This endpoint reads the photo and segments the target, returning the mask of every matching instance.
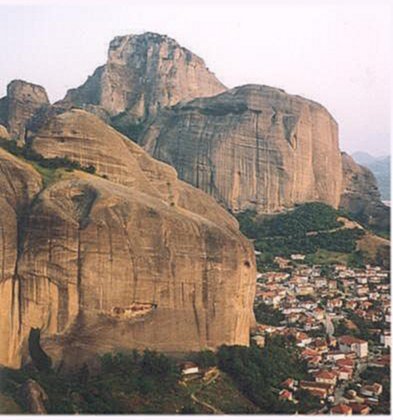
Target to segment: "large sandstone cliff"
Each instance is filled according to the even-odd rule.
[[[31,167],[0,148],[0,304],[0,364],[8,365],[14,363],[20,325],[19,284],[17,274],[17,262],[19,257],[21,234],[20,228],[23,224],[23,217],[28,208],[29,204],[42,188],[41,176]]]
[[[12,139],[16,140],[21,144],[25,143],[26,133],[26,127],[31,119],[36,113],[49,105],[49,101],[45,89],[41,86],[20,80],[13,80],[7,87],[7,95],[0,99],[0,124],[4,125],[8,130],[9,135]]]
[[[153,156],[172,165],[177,169],[179,177],[213,196],[226,207],[236,211],[252,208],[262,212],[276,212],[299,203],[311,201],[321,201],[337,207],[340,200],[342,178],[341,159],[338,143],[337,123],[321,105],[297,96],[288,95],[282,90],[256,85],[246,85],[210,98],[201,98],[163,110],[141,136],[140,143]]]
[[[237,222],[208,196],[179,180],[174,169],[153,159],[141,149],[94,116],[84,111],[74,110],[52,118],[32,141],[32,148],[46,156],[66,156],[83,164],[94,164],[97,169],[97,176],[81,172],[63,173],[63,178],[41,190],[40,177],[33,169],[4,152],[0,155],[2,164],[17,174],[20,166],[23,173],[20,177],[27,186],[16,184],[17,176],[7,176],[8,183],[1,189],[7,192],[3,205],[18,208],[18,201],[25,216],[20,219],[1,213],[3,240],[9,241],[0,250],[3,278],[2,283],[1,342],[0,363],[16,367],[27,355],[26,342],[31,328],[41,328],[42,346],[54,360],[61,360],[67,364],[79,363],[97,352],[146,347],[169,352],[213,348],[223,344],[248,344],[255,282],[255,264],[252,246],[238,231]]]
[[[148,116],[153,115],[162,107],[173,105],[183,100],[189,100],[197,97],[214,95],[225,90],[225,86],[207,69],[203,60],[188,50],[182,47],[174,40],[166,36],[152,33],[146,33],[139,35],[133,35],[119,36],[112,40],[109,47],[107,63],[97,69],[80,88],[69,90],[62,104],[69,103],[79,106],[84,106],[88,104],[100,107],[106,111],[112,116],[120,116],[124,124],[135,124],[145,120]]]

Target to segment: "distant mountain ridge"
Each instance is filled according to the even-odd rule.
[[[364,166],[371,170],[375,177],[376,177],[382,200],[386,201],[390,201],[391,197],[390,190],[390,155],[378,157],[375,157],[365,152],[355,152],[352,156],[355,161],[359,164]]]

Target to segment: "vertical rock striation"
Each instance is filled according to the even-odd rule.
[[[12,365],[16,357],[20,325],[19,279],[17,269],[17,264],[23,240],[22,228],[26,212],[30,203],[40,190],[42,185],[40,175],[31,167],[0,148],[0,268],[0,364],[7,365]]]

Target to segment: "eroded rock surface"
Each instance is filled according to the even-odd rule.
[[[97,165],[97,176],[81,172],[70,173],[38,194],[32,203],[22,229],[23,237],[17,262],[17,276],[14,281],[19,289],[18,334],[11,335],[17,350],[8,364],[16,365],[27,356],[27,338],[31,328],[40,328],[43,347],[55,362],[61,360],[70,366],[89,358],[95,353],[132,348],[149,348],[170,352],[214,348],[222,344],[248,344],[255,283],[255,261],[251,244],[239,233],[237,222],[207,195],[178,180],[174,169],[153,159],[139,147],[87,112],[75,110],[58,116],[51,120],[32,141],[32,148],[46,156],[67,156],[82,163]]]
[[[33,116],[41,109],[49,106],[49,101],[44,88],[40,86],[20,80],[13,80],[7,87],[7,96],[1,99],[0,100],[0,124],[5,125],[8,130],[9,134],[12,139],[17,140],[21,144],[25,143],[26,133],[26,127]]]
[[[296,204],[311,201],[322,201],[335,207],[339,204],[342,178],[341,171],[341,159],[338,143],[337,123],[321,105],[297,96],[288,95],[282,90],[256,85],[247,85],[226,92],[211,98],[196,99],[162,111],[144,134],[140,142],[151,155],[174,166],[177,170],[180,178],[210,194],[226,207],[236,211],[252,208],[262,212],[279,211]]]

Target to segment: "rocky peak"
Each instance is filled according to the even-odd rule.
[[[49,106],[49,100],[45,89],[41,86],[21,80],[13,80],[7,87],[7,94],[4,98],[0,99],[0,123],[3,123],[7,127],[10,137],[16,140],[20,143],[24,143],[26,134],[26,127],[31,118],[42,108]]]
[[[104,66],[98,68],[90,78],[81,87],[69,91],[63,101],[80,106],[87,104],[99,105],[113,116],[120,115],[127,124],[134,124],[145,120],[148,116],[153,115],[162,107],[174,105],[180,101],[185,101],[198,97],[212,96],[225,90],[225,86],[207,69],[203,60],[199,57],[181,46],[174,40],[164,35],[148,32],[140,35],[128,35],[115,37],[110,43],[107,62]]]

